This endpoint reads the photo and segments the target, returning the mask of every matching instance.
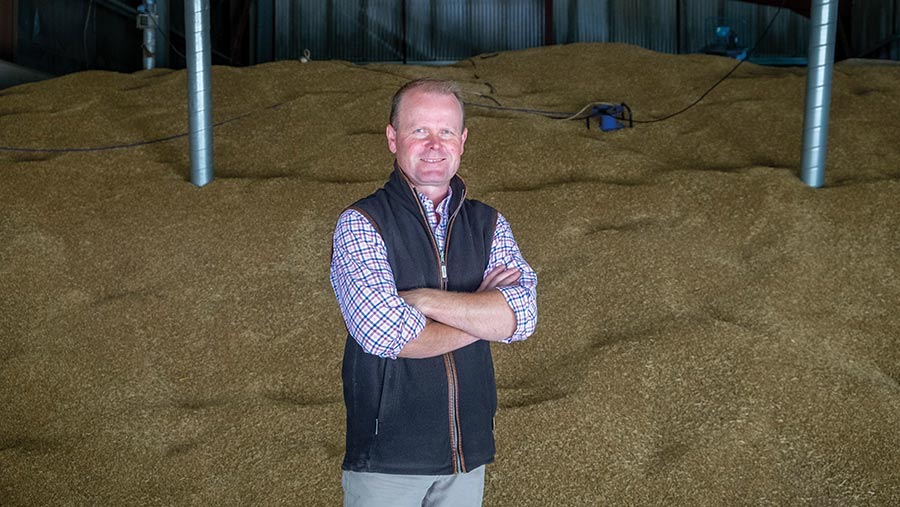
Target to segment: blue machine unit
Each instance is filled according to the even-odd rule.
[[[596,117],[598,120],[598,128],[603,132],[616,130],[624,128],[626,120],[629,128],[633,127],[632,113],[630,107],[624,103],[619,104],[605,104],[595,105],[592,109],[591,113],[585,118],[586,122],[586,127],[590,129],[590,119]]]
[[[714,37],[703,49],[704,53],[730,57],[740,60],[744,60],[747,56],[747,48],[739,45],[739,41],[737,33],[729,25],[717,25],[714,30]]]

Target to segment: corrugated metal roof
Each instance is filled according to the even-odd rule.
[[[677,48],[676,2],[669,0],[646,0],[638,3],[633,0],[609,0],[610,11],[609,20],[609,41],[632,44],[656,51],[675,53]]]
[[[475,54],[539,46],[544,42],[544,0],[277,0],[276,5],[275,58],[297,58],[308,48],[316,59],[344,59],[352,61],[447,61],[467,58]],[[756,58],[806,58],[809,34],[809,19],[789,10],[734,0],[554,0],[553,5],[553,27],[556,43],[613,41],[632,44],[660,52],[683,53],[699,52],[709,43],[718,24],[727,24],[733,28],[744,46],[752,48],[774,16],[778,17],[754,54]],[[878,45],[900,30],[897,12],[899,0],[853,2],[853,48],[858,51]],[[881,56],[900,57],[900,44],[895,43],[881,50]]]
[[[723,25],[729,26],[737,33],[739,45],[751,49],[763,33],[770,21],[772,26],[753,55],[761,58],[784,57],[806,57],[809,33],[808,19],[787,9],[780,10],[776,7],[764,6],[744,2],[728,0],[697,0],[681,2],[682,34],[681,52],[688,53],[701,52],[706,45],[712,42],[716,26]]]
[[[276,4],[276,58],[298,58],[308,48],[316,58],[341,59],[355,61],[454,60],[485,52],[532,47],[543,43],[543,0],[333,0],[329,1],[287,0]]]
[[[900,34],[900,0],[894,0],[893,5],[892,18],[893,16],[893,28],[890,35],[896,37]],[[894,39],[894,41],[890,46],[891,50],[890,57],[895,60],[900,60],[900,40]]]
[[[408,8],[406,30],[409,47],[409,60],[455,60],[486,52],[519,49],[541,45],[543,32],[543,2],[539,0],[500,1],[492,0],[431,0],[427,2],[423,1],[410,1],[416,8]]]
[[[609,42],[609,20],[610,4],[609,0],[594,0],[587,2],[580,2],[576,0],[568,0],[566,1],[555,1],[553,5],[554,35],[557,43],[591,42]]]
[[[751,49],[759,41],[759,45],[754,52],[754,56],[760,58],[783,57],[806,57],[809,37],[809,20],[805,17],[799,15],[788,9],[775,7],[758,5],[737,1],[724,1],[724,18],[736,20],[737,24],[736,30],[742,41],[742,45]],[[770,22],[772,26],[761,41],[760,39]]]
[[[898,33],[897,28],[891,25],[895,22],[895,10],[897,6],[897,1],[886,1],[880,2],[853,2],[851,16],[853,27],[853,38],[850,42],[853,54],[865,57],[889,56],[890,48],[882,45],[891,35]]]

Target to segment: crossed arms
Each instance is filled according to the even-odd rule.
[[[459,293],[428,289],[418,289],[397,293],[383,240],[366,218],[354,210],[347,210],[341,216],[335,230],[331,270],[331,282],[349,333],[367,353],[389,358],[417,358],[432,357],[463,347],[480,339],[507,342],[521,340],[533,333],[537,321],[536,298],[536,274],[522,257],[505,218],[499,216],[491,248],[488,265],[481,286],[473,293]]]
[[[424,358],[437,356],[457,349],[479,340],[497,341],[509,338],[516,330],[516,318],[502,293],[495,289],[502,286],[511,286],[522,276],[518,269],[499,266],[489,272],[475,293],[450,292],[433,289],[418,289],[400,292],[399,296],[426,316],[428,321],[421,333],[402,348],[398,355],[405,358]]]

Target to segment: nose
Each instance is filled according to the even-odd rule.
[[[439,135],[433,133],[428,135],[426,142],[426,145],[429,149],[436,150],[441,148],[441,140]]]

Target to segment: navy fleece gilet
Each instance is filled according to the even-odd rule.
[[[428,475],[466,472],[494,460],[493,418],[498,404],[489,343],[482,340],[442,356],[424,359],[385,359],[365,352],[351,335],[347,337],[342,368],[342,374],[347,415],[346,453],[342,468],[349,471]],[[396,167],[385,186],[352,206],[367,217],[384,240],[398,291],[427,287],[440,289],[442,285],[440,256],[415,191]],[[445,251],[448,291],[474,292],[480,284],[488,262],[497,216],[496,210],[478,201],[465,199],[465,184],[456,176],[451,182],[452,197],[448,207],[449,219]]]

